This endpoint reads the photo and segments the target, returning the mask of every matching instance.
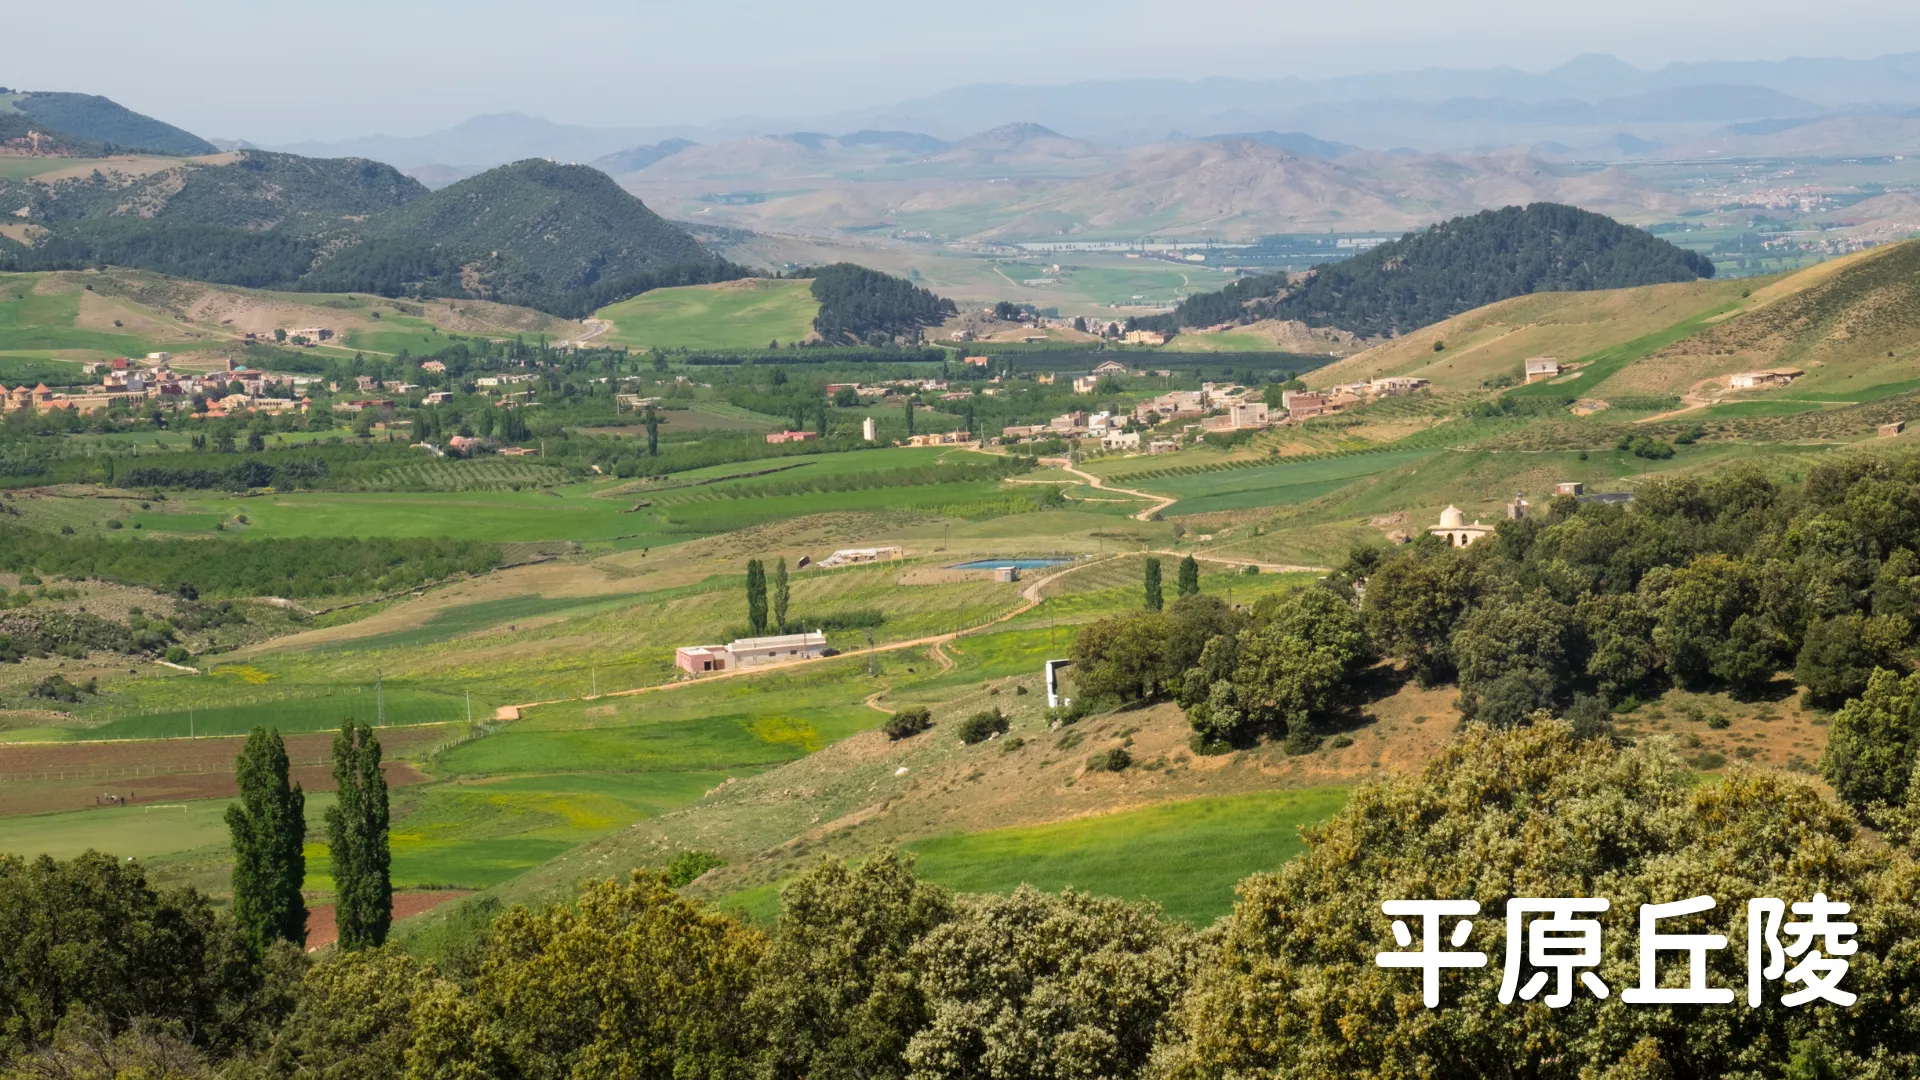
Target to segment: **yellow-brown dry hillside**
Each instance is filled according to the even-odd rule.
[[[1524,359],[1544,354],[1568,366],[1611,349],[1636,353],[1624,367],[1597,372],[1599,379],[1566,378],[1568,390],[1583,395],[1683,395],[1735,371],[1788,366],[1807,370],[1806,388],[1842,392],[1861,386],[1913,377],[1900,372],[1920,354],[1920,240],[1878,248],[1773,278],[1667,284],[1608,291],[1535,294],[1491,304],[1398,338],[1314,372],[1307,380],[1316,387],[1391,375],[1425,377],[1440,389],[1476,390],[1503,376],[1518,376]]]
[[[1795,369],[1806,373],[1789,387],[1763,392],[1775,397],[1809,394],[1852,396],[1868,387],[1914,379],[1920,355],[1920,242],[1911,241],[1875,249],[1803,271],[1757,292],[1740,311],[1628,366],[1603,383],[1600,394],[1716,394],[1726,387],[1725,375],[1757,369]]]

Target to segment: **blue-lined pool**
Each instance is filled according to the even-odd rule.
[[[1012,567],[1024,570],[1041,569],[1065,564],[1074,561],[1069,557],[1044,557],[1036,558],[981,559],[949,566],[948,569],[965,570],[990,570],[1008,567]]]

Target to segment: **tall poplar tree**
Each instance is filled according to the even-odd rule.
[[[236,778],[240,800],[225,811],[234,853],[233,886],[235,918],[253,945],[262,951],[278,939],[305,945],[308,914],[301,891],[305,873],[304,844],[305,828],[303,790],[290,782],[288,757],[279,732],[255,726],[236,762]]]
[[[1178,573],[1177,594],[1182,597],[1200,594],[1199,567],[1197,561],[1191,554],[1182,559]]]
[[[333,742],[333,763],[338,792],[336,804],[326,815],[335,892],[339,947],[348,950],[377,947],[385,942],[391,923],[392,895],[390,865],[388,788],[381,769],[382,749],[371,728],[348,719]]]
[[[755,636],[764,635],[768,627],[768,606],[766,574],[759,559],[750,559],[747,564],[747,595],[749,627]]]
[[[1164,602],[1162,587],[1162,568],[1159,558],[1150,557],[1145,560],[1145,572],[1144,585],[1146,610],[1157,612],[1163,610]]]
[[[773,580],[772,603],[773,620],[782,634],[787,632],[787,620],[790,597],[788,565],[783,556],[776,563]]]
[[[649,456],[658,457],[658,449],[659,419],[655,406],[649,405],[646,413],[645,424],[647,432],[647,443]]]
[[[906,432],[909,437],[915,434],[914,425],[914,416],[915,402],[910,396],[905,405],[905,410]]]

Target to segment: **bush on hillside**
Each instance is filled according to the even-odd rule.
[[[665,875],[668,884],[675,888],[684,887],[711,870],[727,864],[725,859],[714,853],[696,850],[687,850],[679,853],[669,862]]]
[[[982,742],[1009,729],[1008,719],[997,707],[976,713],[965,720],[959,725],[958,731],[962,742],[969,745]]]
[[[925,707],[912,707],[900,710],[887,719],[882,729],[891,741],[898,741],[929,730],[933,725],[930,710]]]

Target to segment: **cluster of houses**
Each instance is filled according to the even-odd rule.
[[[1282,408],[1290,419],[1300,420],[1322,415],[1334,414],[1384,398],[1409,394],[1429,386],[1429,380],[1413,377],[1384,377],[1356,383],[1342,384],[1315,391],[1287,391],[1282,393]]]
[[[72,392],[54,392],[43,384],[30,388],[23,385],[10,390],[0,385],[0,398],[6,410],[70,410],[86,413],[118,406],[154,403],[179,409],[198,397],[207,407],[207,415],[217,417],[246,412],[306,411],[312,404],[303,391],[313,380],[258,371],[229,361],[227,369],[208,372],[174,372],[169,353],[153,353],[145,359],[149,367],[125,357],[87,366],[81,370],[100,379],[98,383]]]

